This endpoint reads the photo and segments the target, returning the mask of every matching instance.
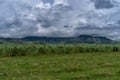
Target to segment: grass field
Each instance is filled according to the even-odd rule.
[[[55,55],[49,54],[42,55],[31,57],[32,56],[27,56],[19,57],[21,56],[13,57],[6,57],[0,58],[0,80],[120,80],[120,53],[118,52],[104,53],[106,52],[100,52],[98,53],[93,53],[69,54],[53,54]]]

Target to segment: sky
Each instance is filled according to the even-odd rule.
[[[20,38],[28,36],[39,36],[58,37],[75,37],[81,35],[90,35],[105,36],[114,40],[120,40],[120,0],[0,0],[0,37],[15,38]]]

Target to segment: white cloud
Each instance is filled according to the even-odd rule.
[[[34,8],[45,9],[50,9],[51,7],[50,3],[44,3],[41,1],[40,3],[36,4]]]
[[[63,4],[61,5],[67,6],[69,4],[68,0],[54,0],[53,6],[54,4],[54,6],[56,5]]]

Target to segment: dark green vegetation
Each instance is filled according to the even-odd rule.
[[[27,44],[21,45],[9,44],[11,45],[5,44],[7,45],[0,45],[0,55],[1,57],[16,56],[37,56],[45,54],[52,54],[50,55],[59,54],[74,54],[87,53],[102,52],[120,52],[120,45],[110,44],[65,44],[67,45],[63,44],[42,44],[44,45],[40,44],[36,45],[37,44]]]
[[[114,52],[106,53],[108,52],[103,52],[101,53],[85,53],[79,54],[75,53],[71,54],[64,54],[60,55],[57,54],[53,55],[54,53],[52,54],[48,54],[39,56],[29,57],[31,56],[21,57],[12,57],[0,58],[0,80],[119,80],[120,78],[120,53]]]

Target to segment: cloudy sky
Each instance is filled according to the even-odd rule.
[[[91,35],[96,35],[105,36],[111,38],[111,39],[120,40],[120,0],[0,0],[0,37],[10,37],[19,38],[29,36],[41,36],[64,37],[68,37],[77,36],[82,34]]]

